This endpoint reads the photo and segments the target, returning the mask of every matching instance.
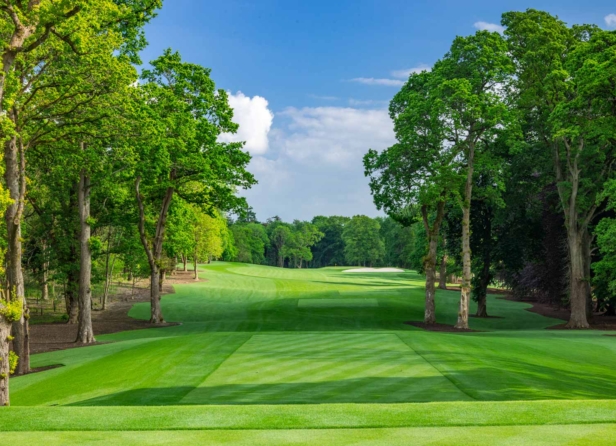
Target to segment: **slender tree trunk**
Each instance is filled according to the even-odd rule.
[[[9,406],[10,402],[9,395],[9,379],[10,375],[9,370],[9,339],[12,324],[5,319],[1,314],[0,316],[0,407]],[[4,304],[0,302],[0,310]]]
[[[148,259],[151,271],[151,317],[150,322],[153,324],[160,324],[164,323],[160,302],[159,275],[159,267],[161,259],[167,215],[170,207],[174,192],[172,187],[167,188],[163,201],[156,227],[154,239],[150,248],[145,228],[145,210],[142,197],[139,190],[141,178],[137,177],[135,181],[135,186],[136,198],[139,210],[139,228],[140,238]],[[176,177],[173,171],[170,176],[172,180]]]
[[[41,242],[42,256],[43,257],[41,275],[41,299],[46,302],[49,298],[49,288],[48,283],[49,263],[47,259],[47,245],[46,240],[43,239]]]
[[[448,257],[445,253],[441,259],[440,265],[439,278],[439,289],[447,290],[447,263]]]
[[[468,329],[469,310],[471,294],[471,282],[472,278],[471,263],[470,236],[470,220],[473,179],[474,146],[472,143],[469,148],[467,174],[463,202],[462,237],[462,249],[463,271],[458,317],[455,328],[462,329]]]
[[[198,265],[198,257],[196,252],[195,252],[193,257],[194,269],[194,280],[197,281],[198,279],[198,271],[197,273]]]
[[[45,301],[49,300],[49,296],[48,275],[48,270],[46,265],[43,265],[43,269],[41,275],[41,298],[44,302]]]
[[[92,299],[91,282],[92,260],[89,246],[91,234],[91,228],[89,223],[90,215],[90,179],[87,175],[85,169],[82,169],[80,176],[80,182],[78,192],[78,200],[80,220],[80,260],[79,283],[79,313],[77,343],[86,344],[95,343],[91,317]],[[81,143],[82,150],[85,150],[85,144]]]
[[[25,167],[25,156],[23,144],[15,136],[5,142],[5,181],[10,197],[13,201],[7,208],[5,212],[5,220],[7,232],[7,249],[6,258],[7,262],[6,273],[9,286],[10,300],[22,298],[24,307],[21,318],[13,323],[13,349],[20,359],[16,374],[20,375],[30,372],[28,311],[22,267],[22,248],[21,221],[23,212],[26,188]]]
[[[490,276],[490,255],[486,253],[487,259],[484,258],[484,261],[482,271],[480,272],[481,276],[479,282],[479,288],[476,292],[478,306],[476,316],[479,317],[486,318],[488,317],[487,306],[487,289],[489,284]]]
[[[436,322],[435,307],[435,294],[436,266],[438,242],[440,228],[444,215],[445,202],[442,201],[437,204],[437,213],[434,221],[431,226],[429,220],[428,209],[426,205],[422,206],[421,211],[425,229],[428,236],[428,254],[424,259],[424,267],[426,274],[425,309],[424,320],[425,324],[433,324]]]
[[[182,254],[183,270],[185,272],[187,272],[187,265],[188,261],[187,256],[186,254]]]
[[[165,322],[162,313],[160,299],[161,301],[161,297],[159,283],[159,274],[158,267],[154,264],[151,268],[151,315],[150,323],[155,324],[161,324]]]
[[[115,254],[111,260],[111,264],[110,268],[106,268],[106,274],[105,287],[103,295],[102,304],[102,310],[106,310],[109,297],[111,284],[113,276],[114,267],[116,258]]]

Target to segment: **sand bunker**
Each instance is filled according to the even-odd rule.
[[[381,273],[400,273],[405,271],[403,269],[393,268],[356,268],[354,269],[345,270],[342,272],[349,273],[368,273],[372,272]]]

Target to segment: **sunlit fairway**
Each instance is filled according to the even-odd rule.
[[[560,322],[524,310],[530,306],[489,296],[489,312],[502,318],[470,320],[474,333],[429,333],[403,323],[423,318],[423,278],[415,273],[343,273],[344,268],[300,270],[227,263],[202,266],[202,282],[176,287],[176,294],[164,296],[162,307],[166,319],[183,323],[179,326],[98,336],[106,344],[33,356],[33,368],[62,363],[61,367],[11,380],[11,408],[3,409],[0,419],[0,442],[60,444],[106,441],[115,444],[226,444],[399,444],[468,443],[477,441],[540,444],[611,444],[616,430],[616,360],[616,339],[598,331],[565,331],[544,329]],[[438,322],[455,323],[458,293],[440,290],[437,295]],[[146,319],[149,314],[148,304],[137,304],[130,316]]]

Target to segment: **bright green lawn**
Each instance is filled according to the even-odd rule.
[[[47,444],[66,444],[105,439],[116,444],[183,444],[190,442],[257,444],[403,444],[436,444],[482,440],[489,443],[516,444],[597,444],[616,435],[616,387],[616,339],[595,331],[576,332],[543,330],[560,322],[524,310],[528,305],[490,297],[489,312],[504,319],[471,319],[471,327],[482,332],[458,334],[425,332],[402,323],[423,318],[423,278],[414,273],[346,274],[339,268],[292,270],[239,264],[219,263],[204,268],[201,276],[209,281],[175,287],[177,293],[163,298],[163,311],[167,320],[182,322],[182,326],[122,333],[97,337],[108,344],[33,356],[33,367],[60,364],[64,367],[11,380],[12,408],[0,410],[0,440],[35,442],[44,437]],[[437,300],[438,322],[455,323],[458,292],[438,291]],[[137,304],[130,313],[133,317],[148,318],[148,304]],[[75,431],[89,431],[83,439]]]

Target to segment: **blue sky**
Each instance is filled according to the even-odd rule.
[[[219,87],[229,91],[241,132],[235,137],[247,141],[246,147],[254,156],[251,169],[261,183],[245,194],[261,220],[277,214],[286,220],[311,218],[315,215],[379,215],[372,203],[361,163],[362,156],[369,148],[384,149],[394,141],[386,111],[387,104],[411,69],[429,67],[444,54],[455,36],[472,34],[478,27],[498,25],[502,12],[532,8],[545,10],[570,23],[594,23],[606,28],[616,28],[616,4],[612,1],[466,1],[332,0],[328,1],[258,0],[165,0],[158,17],[147,26],[146,33],[150,46],[141,54],[145,62],[155,58],[167,47],[180,51],[184,59],[211,68],[213,78]]]

